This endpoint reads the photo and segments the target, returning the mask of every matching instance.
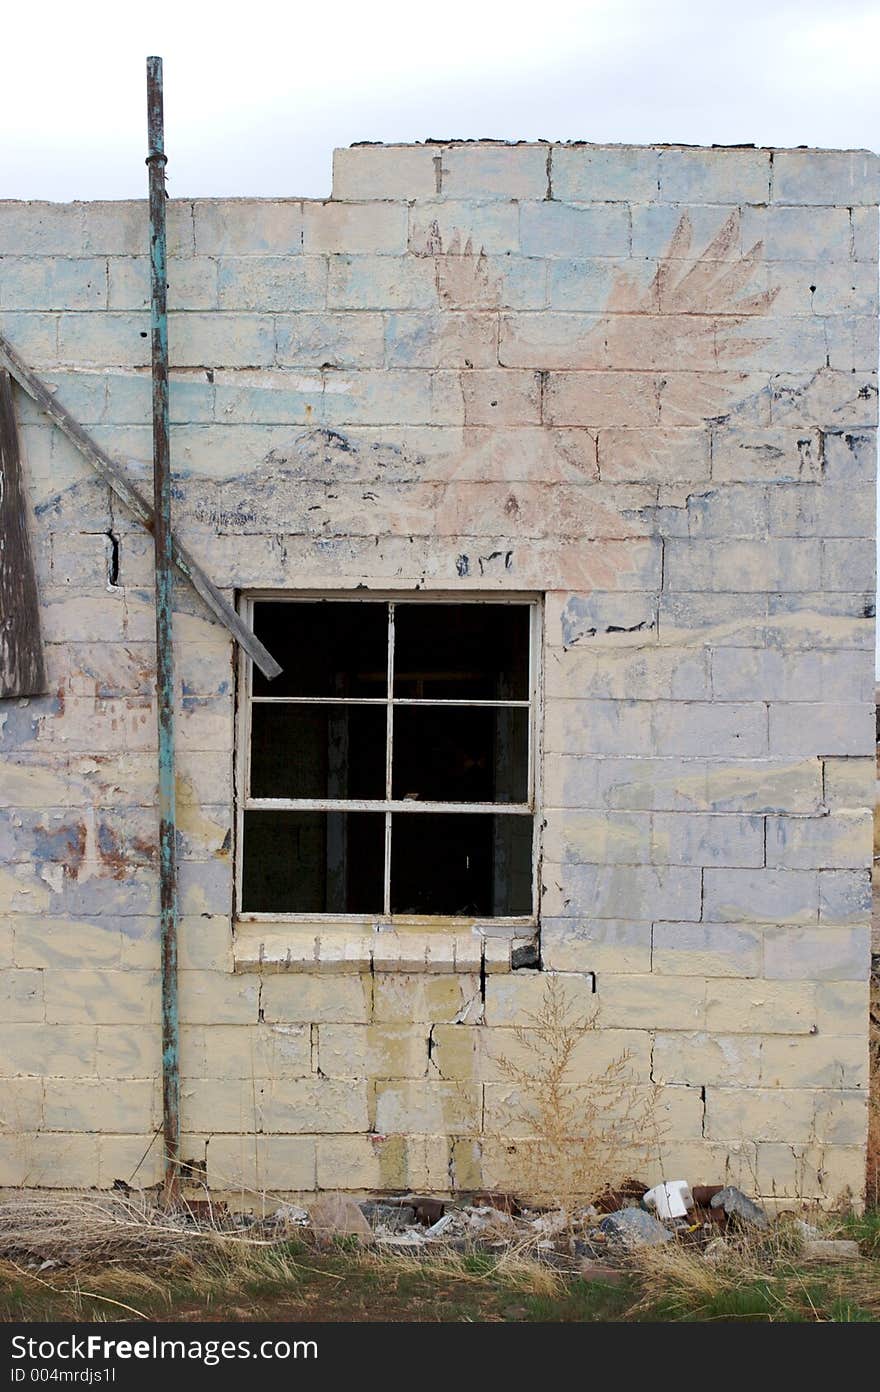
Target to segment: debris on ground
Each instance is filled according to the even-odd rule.
[[[646,1208],[656,1213],[657,1217],[665,1220],[685,1217],[688,1211],[694,1208],[694,1200],[686,1180],[663,1181],[643,1195],[642,1202]]]
[[[631,1203],[640,1203],[649,1186],[640,1180],[628,1178],[615,1187],[607,1189],[593,1200],[593,1206],[599,1214],[608,1214],[623,1208]]]
[[[297,1205],[284,1203],[278,1206],[275,1210],[268,1222],[279,1228],[307,1227],[310,1222],[310,1216],[307,1210]]]
[[[327,1192],[306,1199],[307,1208],[291,1202],[231,1211],[225,1202],[196,1197],[165,1207],[157,1195],[143,1192],[0,1199],[0,1255],[36,1271],[92,1260],[115,1264],[133,1259],[153,1264],[188,1257],[227,1241],[263,1246],[310,1239],[324,1245],[336,1238],[355,1238],[390,1255],[398,1253],[414,1260],[479,1252],[499,1261],[511,1255],[591,1281],[618,1280],[640,1260],[639,1251],[673,1242],[702,1254],[708,1264],[724,1264],[755,1236],[777,1229],[807,1262],[849,1262],[860,1258],[856,1242],[823,1236],[824,1229],[790,1213],[771,1219],[761,1205],[733,1185],[689,1185],[685,1179],[662,1179],[650,1187],[629,1178],[586,1202],[533,1207],[511,1195],[487,1190],[448,1200],[408,1192],[357,1199],[344,1193]]]
[[[373,1235],[373,1230],[356,1201],[349,1196],[341,1193],[328,1193],[315,1199],[309,1210],[311,1225],[316,1233],[326,1236],[357,1236],[371,1242]]]
[[[721,1209],[730,1218],[736,1219],[747,1226],[766,1228],[770,1225],[765,1210],[734,1186],[727,1186],[714,1195],[710,1202],[710,1208]]]
[[[658,1245],[672,1240],[673,1234],[670,1229],[644,1209],[629,1207],[608,1215],[599,1223],[599,1231],[604,1233],[610,1244],[627,1248]]]
[[[436,1198],[413,1196],[408,1200],[414,1209],[416,1220],[424,1226],[429,1227],[436,1223],[445,1213],[445,1202]]]

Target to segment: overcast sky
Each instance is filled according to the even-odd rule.
[[[667,0],[552,0],[526,5],[516,0],[442,0],[436,7],[402,0],[335,0],[328,4],[163,0],[139,7],[120,0],[46,0],[4,8],[0,78],[0,197],[66,199],[142,197],[146,191],[144,59],[149,52],[164,56],[169,189],[172,195],[329,195],[332,147],[360,140],[409,141],[433,137],[758,144],[880,148],[877,56],[880,51],[880,3],[863,0]]]

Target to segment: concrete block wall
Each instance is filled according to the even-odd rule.
[[[174,512],[179,533],[228,595],[256,588],[538,594],[544,599],[540,969],[512,969],[510,942],[472,932],[338,935],[270,924],[233,931],[234,656],[228,636],[183,585],[176,601],[181,885],[181,992],[184,1152],[218,1189],[430,1189],[516,1184],[509,1089],[499,1068],[556,972],[576,1007],[600,1013],[575,1063],[581,1080],[627,1050],[635,1088],[658,1088],[665,1170],[695,1182],[736,1179],[763,1195],[828,1199],[862,1190],[866,1113],[871,817],[874,795],[874,487],[877,402],[877,158],[863,152],[468,144],[338,150],[330,201],[173,201],[169,204]],[[47,697],[0,705],[0,1097],[0,1184],[109,1185],[117,1178],[152,1184],[160,1175],[155,723],[151,543],[49,422],[18,396],[51,684]],[[150,473],[146,204],[0,204],[0,328],[92,434],[142,482]]]

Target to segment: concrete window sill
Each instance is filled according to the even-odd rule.
[[[234,972],[321,972],[360,973],[372,971],[446,973],[507,972],[527,961],[517,962],[518,955],[534,964],[538,929],[534,923],[489,923],[478,926],[446,926],[440,923],[428,929],[415,921],[385,925],[367,921],[362,924],[285,922],[270,920],[250,921],[241,919],[236,924],[233,942]]]

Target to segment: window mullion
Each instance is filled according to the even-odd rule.
[[[390,801],[392,797],[393,777],[393,736],[394,714],[393,696],[394,686],[395,621],[395,602],[388,602],[388,626],[386,736],[386,800]],[[385,817],[385,844],[383,912],[387,915],[391,914],[391,853],[392,813],[387,811]]]

